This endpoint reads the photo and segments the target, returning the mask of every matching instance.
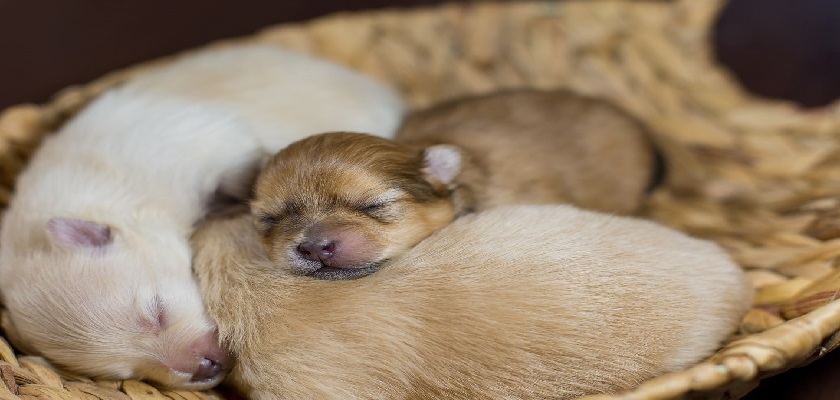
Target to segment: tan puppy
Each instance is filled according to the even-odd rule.
[[[506,204],[539,204],[568,203],[593,210],[622,214],[632,214],[640,208],[646,192],[655,181],[657,156],[648,133],[639,122],[609,103],[561,90],[554,91],[516,90],[456,100],[409,115],[398,132],[395,140],[406,143],[427,145],[443,144],[455,145],[462,150],[464,168],[458,183],[472,193],[475,208],[479,209]]]
[[[270,258],[300,274],[312,275],[322,279],[340,279],[357,278],[373,272],[385,261],[404,252],[439,228],[453,221],[456,212],[450,194],[449,184],[457,172],[455,164],[444,165],[448,156],[457,155],[454,150],[441,148],[441,152],[427,151],[419,147],[409,147],[387,139],[356,133],[329,133],[310,137],[294,143],[275,155],[263,170],[257,181],[252,211]]]
[[[449,399],[570,398],[589,393],[625,391],[658,374],[683,369],[710,355],[733,330],[751,302],[751,290],[740,269],[715,245],[646,221],[597,214],[560,205],[500,207],[466,216],[445,227],[373,275],[360,280],[324,281],[280,271],[267,259],[248,217],[212,221],[199,228],[193,238],[195,268],[209,313],[218,322],[220,338],[238,358],[229,378],[238,388],[254,399],[444,398]]]
[[[564,92],[516,91],[463,100],[412,115],[399,133],[403,143],[363,134],[331,133],[300,140],[272,157],[258,180],[252,210],[270,258],[299,272],[323,279],[345,279],[363,277],[454,219],[458,215],[502,204],[571,203],[603,211],[630,213],[639,207],[653,176],[655,155],[646,133],[639,124],[610,105]]]

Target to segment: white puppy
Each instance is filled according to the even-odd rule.
[[[738,266],[717,246],[647,221],[605,215],[559,206],[513,206],[491,209],[457,219],[375,273],[357,280],[326,281],[296,274],[267,260],[249,216],[205,222],[193,236],[195,270],[210,314],[217,320],[221,338],[239,359],[229,377],[250,398],[328,399],[419,398],[464,399],[543,398],[566,399],[586,394],[627,390],[658,374],[683,369],[712,354],[735,328],[752,301],[752,288]]]
[[[7,309],[2,323],[7,336],[20,348],[41,355],[67,370],[105,379],[142,378],[175,388],[204,389],[219,382],[231,361],[219,346],[214,322],[206,315],[191,268],[189,238],[194,224],[204,216],[210,200],[219,190],[233,196],[246,196],[255,167],[267,156],[307,135],[334,130],[357,130],[391,137],[401,119],[402,103],[394,92],[371,79],[327,61],[266,46],[245,46],[197,53],[135,79],[100,96],[44,143],[18,180],[15,195],[3,219],[0,234],[0,293]]]

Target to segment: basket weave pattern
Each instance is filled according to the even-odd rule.
[[[719,242],[747,271],[757,289],[756,307],[744,318],[739,335],[712,358],[688,370],[654,378],[620,399],[660,399],[680,397],[738,398],[754,387],[759,379],[808,362],[836,348],[840,340],[840,302],[833,302],[840,288],[840,178],[840,104],[810,114],[785,103],[761,101],[745,93],[712,60],[709,47],[709,28],[724,0],[682,0],[657,2],[572,0],[561,2],[528,2],[481,4],[452,4],[410,11],[385,11],[335,15],[305,23],[273,27],[250,37],[220,42],[213,46],[229,46],[245,42],[270,43],[336,60],[396,86],[414,108],[462,95],[512,87],[567,88],[616,102],[648,124],[668,159],[670,170],[666,187],[656,192],[647,205],[647,216],[683,231]],[[90,84],[65,90],[48,104],[15,106],[0,114],[0,207],[6,207],[15,179],[42,138],[103,90],[166,59],[116,72]],[[0,337],[0,400],[34,397],[68,399],[110,398],[155,399],[213,399],[217,394],[160,391],[138,381],[98,382],[57,372],[36,357],[18,355]]]

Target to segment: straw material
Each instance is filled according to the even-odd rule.
[[[761,101],[745,93],[711,59],[708,30],[723,0],[682,0],[657,2],[572,0],[563,2],[528,2],[481,4],[452,4],[410,11],[385,11],[336,15],[301,24],[275,26],[254,36],[215,44],[224,47],[247,41],[270,43],[331,58],[395,85],[415,108],[453,97],[511,87],[566,88],[615,101],[646,122],[657,134],[656,141],[664,150],[671,168],[666,188],[656,192],[647,206],[647,216],[670,226],[720,243],[747,271],[757,289],[756,307],[743,319],[741,334],[712,358],[688,370],[651,379],[632,392],[616,397],[590,395],[590,399],[740,398],[757,384],[757,380],[812,361],[840,344],[840,302],[835,302],[840,286],[840,162],[840,105],[805,113],[786,103]],[[44,106],[22,105],[0,114],[0,207],[6,205],[15,178],[43,136],[107,87],[155,65],[148,64],[112,74],[85,86],[68,89]],[[201,399],[203,394],[161,392],[139,382],[96,382],[59,375],[37,358],[18,356],[0,339],[0,400],[34,397],[61,398]]]

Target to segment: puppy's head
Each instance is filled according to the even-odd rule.
[[[180,239],[160,232],[148,232],[138,235],[123,229],[91,221],[57,217],[49,220],[40,236],[46,239],[25,254],[5,250],[0,258],[0,286],[7,311],[2,315],[2,330],[16,347],[29,353],[41,355],[62,369],[100,379],[144,379],[175,389],[202,390],[220,383],[231,364],[230,355],[220,347],[215,324],[206,314],[197,284],[191,274],[189,248],[176,246]]]
[[[450,196],[461,165],[461,151],[451,146],[409,147],[387,139],[364,134],[339,132],[313,136],[294,143],[274,156],[267,164],[257,181],[255,198],[251,207],[256,226],[269,256],[274,261],[288,263],[295,272],[323,279],[349,279],[361,277],[376,271],[385,261],[402,253],[454,219],[455,213]]]

